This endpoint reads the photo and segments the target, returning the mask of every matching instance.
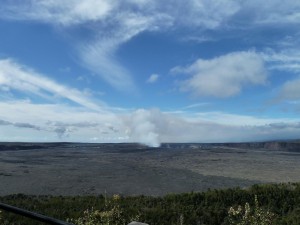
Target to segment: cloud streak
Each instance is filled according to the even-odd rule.
[[[34,94],[46,99],[54,99],[58,97],[64,98],[69,100],[80,105],[96,111],[102,111],[103,106],[101,107],[102,103],[97,104],[86,97],[84,93],[76,89],[67,87],[57,83],[51,80],[43,75],[36,72],[32,69],[18,63],[11,59],[2,59],[0,62],[0,87],[5,88],[9,90],[15,90],[28,93]]]
[[[273,50],[268,50],[262,53],[261,54],[264,60],[269,64],[268,68],[272,70],[287,71],[298,73],[300,72],[300,51],[296,50],[299,48],[300,44],[296,43],[295,43],[293,47],[289,46],[285,47],[282,51],[277,52]]]
[[[38,131],[42,129],[40,127],[29,123],[19,122],[11,122],[3,120],[0,120],[0,126],[13,126],[17,128],[27,128],[31,129],[38,130]]]

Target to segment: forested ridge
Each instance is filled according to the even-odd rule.
[[[253,207],[256,195],[261,207],[275,214],[274,225],[300,225],[300,183],[289,183],[287,184],[271,184],[255,185],[246,189],[239,188],[219,190],[209,190],[205,192],[197,193],[170,194],[162,197],[141,196],[129,197],[120,197],[118,204],[123,212],[124,220],[128,222],[138,215],[141,222],[145,222],[151,225],[164,225],[181,224],[183,219],[185,225],[192,225],[203,224],[208,225],[229,224],[228,217],[228,211],[231,206],[243,205],[247,202]],[[106,202],[110,201],[111,197],[107,197],[102,195],[98,196],[31,196],[20,194],[0,197],[1,202],[12,205],[49,216],[64,220],[71,218],[75,219],[82,216],[84,211],[88,209],[106,210]],[[10,213],[1,212],[2,220],[1,224],[20,224],[24,225],[29,224],[40,224],[31,220],[28,220]]]

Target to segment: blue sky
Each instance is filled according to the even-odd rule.
[[[162,142],[222,142],[255,141],[299,138],[300,130],[300,30],[300,3],[294,1],[222,0],[211,1],[205,0],[162,0],[72,0],[68,1],[50,0],[3,0],[0,9],[0,141],[67,141],[90,142],[138,142],[157,147]]]

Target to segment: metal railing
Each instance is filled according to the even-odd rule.
[[[49,224],[56,225],[73,225],[75,224],[68,223],[57,219],[42,215],[37,213],[22,209],[12,206],[2,203],[0,203],[0,209],[26,217],[30,218],[34,220]]]

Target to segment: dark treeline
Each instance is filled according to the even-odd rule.
[[[220,190],[210,190],[205,192],[199,193],[172,194],[162,197],[139,196],[135,197],[120,197],[119,204],[124,212],[127,222],[136,215],[140,215],[139,221],[147,223],[151,225],[165,225],[180,224],[180,216],[183,220],[185,225],[196,225],[201,224],[209,225],[228,224],[228,210],[230,206],[244,205],[248,201],[252,207],[254,204],[254,196],[257,196],[261,207],[276,214],[274,225],[300,225],[300,183],[294,183],[292,184],[273,184],[255,185],[247,189],[240,189],[240,188]],[[64,220],[68,218],[77,218],[83,215],[83,211],[93,208],[101,210],[105,210],[105,202],[110,200],[103,195],[97,196],[76,196],[72,197],[68,196],[30,196],[20,194],[0,197],[0,201],[5,203],[53,217]],[[2,224],[20,224],[24,225],[29,224],[40,224],[9,213],[2,212],[3,219]]]

